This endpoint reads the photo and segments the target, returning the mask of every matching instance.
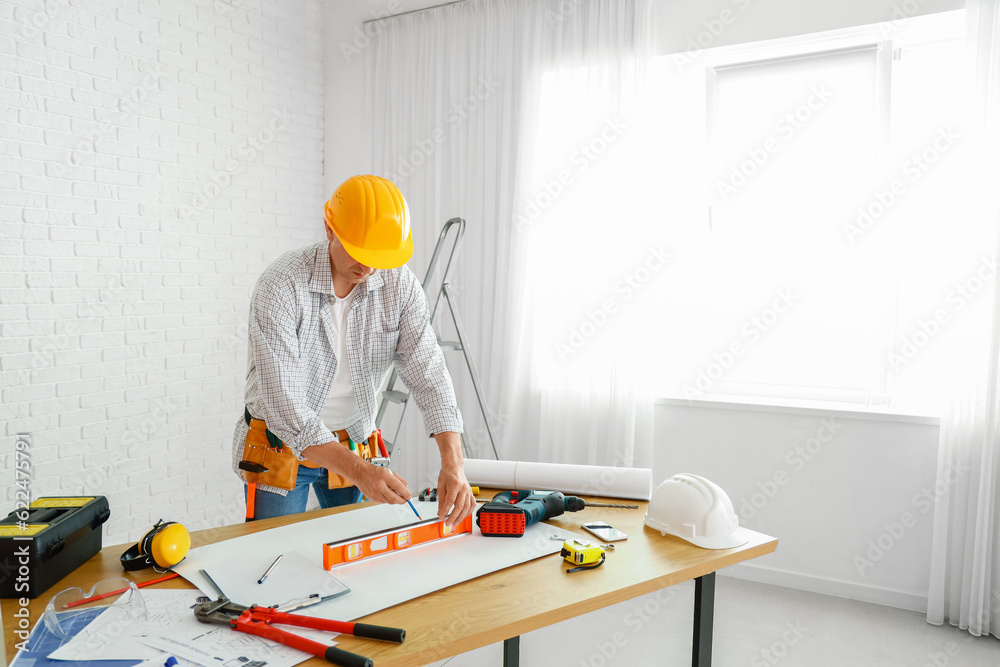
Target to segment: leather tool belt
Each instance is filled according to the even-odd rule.
[[[290,448],[284,445],[280,439],[267,428],[264,420],[254,419],[246,408],[244,418],[249,427],[239,467],[244,481],[249,484],[262,484],[290,491],[295,489],[299,464],[313,469],[321,466],[308,460],[299,461]],[[342,445],[366,460],[378,456],[377,432],[373,432],[364,443],[352,443],[345,429],[333,432]],[[352,482],[340,475],[328,470],[328,488],[333,489],[354,486]]]

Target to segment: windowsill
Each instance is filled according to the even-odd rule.
[[[841,417],[848,419],[883,421],[940,426],[940,416],[898,410],[882,406],[865,407],[848,403],[791,399],[773,399],[757,397],[718,395],[697,399],[662,397],[654,398],[654,404],[663,405],[775,413],[817,416]]]

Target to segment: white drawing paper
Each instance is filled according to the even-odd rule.
[[[309,654],[276,642],[232,629],[228,624],[203,623],[196,620],[192,614],[189,622],[162,629],[160,633],[144,637],[143,642],[176,656],[206,667],[291,667],[309,658]],[[274,627],[328,646],[336,646],[336,634],[331,632],[276,624]]]
[[[260,578],[277,557],[269,552],[250,551],[245,553],[239,558],[228,562],[220,566],[203,568],[230,600],[246,606],[253,605],[285,607],[289,601],[308,599],[310,595],[318,595],[321,599],[348,593],[348,588],[333,575],[297,551],[280,551],[281,559],[271,572],[263,584],[257,584]],[[280,549],[280,544],[273,547]]]
[[[308,654],[266,639],[234,631],[227,625],[201,623],[194,616],[194,605],[208,598],[196,590],[143,590],[141,592],[147,608],[148,617],[145,622],[123,625],[116,622],[113,614],[102,614],[71,640],[49,655],[51,659],[72,660],[88,660],[155,659],[165,652],[182,660],[207,667],[231,666],[243,667],[252,662],[258,662],[257,667],[290,667],[308,658]],[[285,630],[327,645],[336,645],[334,632],[281,626]]]
[[[142,622],[121,623],[119,617],[110,609],[101,614],[69,641],[48,656],[52,659],[65,660],[125,660],[136,659],[143,660],[157,657],[161,653],[142,643],[142,639],[151,634],[158,633],[164,629],[193,619],[193,608],[200,596],[199,591],[174,589],[158,590],[148,588],[139,590],[147,610],[147,619]]]
[[[197,667],[197,663],[166,653],[158,652],[157,657],[148,659],[132,667],[164,667],[167,660],[171,657],[175,658],[177,661],[176,667]]]
[[[537,524],[528,528],[524,536],[516,539],[483,537],[476,526],[473,534],[460,535],[334,568],[332,574],[352,590],[347,595],[295,612],[306,615],[349,621],[470,579],[560,551],[563,541],[550,539],[549,535],[558,534],[564,539],[579,536],[546,524]],[[243,536],[191,550],[186,560],[175,568],[189,581],[214,597],[214,589],[197,571],[204,569],[211,573],[240,554],[259,550],[273,558],[282,551],[297,551],[316,564],[322,566],[322,545],[413,523],[415,518],[407,505],[376,505]],[[423,518],[436,516],[437,503],[413,502]]]

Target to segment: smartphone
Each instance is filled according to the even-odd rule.
[[[583,529],[605,542],[609,542],[627,539],[628,535],[614,528],[608,523],[601,521],[592,521],[581,524]]]

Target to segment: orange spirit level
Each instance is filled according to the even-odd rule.
[[[328,570],[336,566],[357,561],[445,538],[472,532],[472,515],[455,526],[448,528],[444,519],[435,518],[389,530],[329,543],[323,545],[323,567]]]

